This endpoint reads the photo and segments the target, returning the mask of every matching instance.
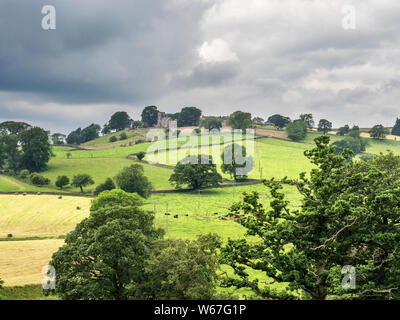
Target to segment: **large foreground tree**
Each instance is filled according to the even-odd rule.
[[[351,150],[344,150],[341,155],[334,155],[334,147],[329,146],[329,136],[321,136],[315,139],[316,147],[304,153],[316,167],[308,175],[301,173],[299,179],[283,181],[296,186],[301,198],[300,208],[293,206],[282,191],[283,185],[275,181],[264,182],[269,188],[273,199],[268,207],[264,207],[257,192],[245,193],[243,201],[232,206],[232,210],[243,210],[248,217],[240,222],[247,230],[249,235],[256,236],[261,241],[230,240],[222,252],[223,261],[232,267],[237,277],[225,281],[226,286],[249,287],[258,295],[265,298],[288,298],[325,299],[329,296],[352,299],[400,299],[400,157],[392,154],[381,155],[368,162],[351,160]],[[272,290],[271,286],[258,280],[250,280],[246,266],[263,272],[276,283],[287,284],[287,291]],[[348,282],[346,276],[356,281],[354,287]],[[341,274],[348,271],[355,273]]]
[[[54,254],[50,263],[55,268],[57,277],[56,293],[63,299],[72,300],[85,299],[110,300],[117,300],[134,299],[142,294],[137,290],[143,283],[145,262],[148,257],[152,242],[162,236],[162,230],[155,228],[153,222],[154,218],[152,214],[148,213],[137,207],[118,207],[108,207],[91,212],[89,217],[79,223],[73,233],[68,235],[63,246]]]

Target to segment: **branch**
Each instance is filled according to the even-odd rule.
[[[321,245],[311,249],[312,250],[317,250],[321,248],[326,248],[327,243],[332,241],[336,239],[341,232],[355,224],[355,222],[359,219],[357,218],[350,224],[346,225],[336,232],[333,236],[328,239]]]

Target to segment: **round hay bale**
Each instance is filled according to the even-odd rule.
[[[24,191],[23,196],[26,196],[28,194],[25,192]]]
[[[41,195],[41,192],[37,192],[37,195]]]
[[[62,199],[62,196],[59,196],[58,199]]]
[[[179,215],[174,215],[174,219],[175,217],[177,220],[178,216]]]
[[[75,208],[78,210],[82,209],[78,206]]]
[[[14,236],[10,233],[8,233],[7,236],[7,238],[12,238]]]

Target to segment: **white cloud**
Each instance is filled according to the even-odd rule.
[[[228,43],[222,39],[218,38],[213,40],[210,44],[206,41],[202,45],[199,49],[199,56],[207,62],[234,62],[239,61],[237,54],[231,50]]]

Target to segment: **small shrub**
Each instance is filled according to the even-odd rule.
[[[25,169],[21,171],[19,175],[21,177],[19,178],[26,179],[27,179],[30,173],[27,169]]]
[[[126,140],[128,138],[126,133],[124,132],[120,134],[120,140]]]
[[[32,173],[29,177],[31,183],[37,186],[49,185],[50,184],[50,180],[41,175],[37,173]]]
[[[97,186],[94,191],[94,195],[98,195],[102,192],[108,190],[112,190],[116,188],[116,187],[112,179],[108,177],[104,183]]]
[[[136,139],[136,144],[140,144],[145,142],[146,141],[142,139],[138,139],[137,141]]]
[[[116,136],[112,136],[109,138],[109,142],[112,142],[110,143],[115,142],[118,140]]]
[[[63,189],[63,187],[69,184],[70,182],[69,178],[66,176],[58,176],[56,182],[57,183],[55,183],[58,188]]]
[[[140,161],[143,160],[144,156],[145,158],[146,153],[144,152],[139,152],[137,155],[137,157]]]

